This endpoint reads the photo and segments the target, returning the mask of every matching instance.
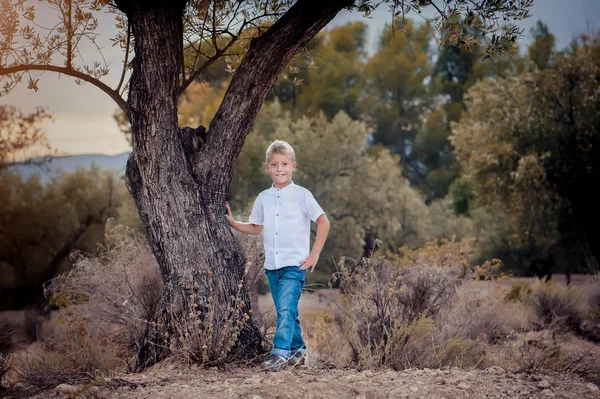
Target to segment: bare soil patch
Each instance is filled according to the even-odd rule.
[[[482,370],[464,370],[460,369],[430,370],[380,371],[332,370],[304,367],[278,373],[262,371],[258,368],[223,371],[171,366],[160,366],[140,374],[121,376],[111,384],[110,379],[88,387],[75,387],[63,386],[33,397],[37,399],[48,398],[67,398],[76,396],[82,398],[101,398],[106,399],[127,398],[131,399],[164,398],[213,398],[217,399],[234,398],[262,399],[313,398],[375,399],[382,398],[525,398],[529,399],[544,398],[600,398],[600,391],[597,386],[571,375],[546,373],[532,374],[506,372],[498,367]]]

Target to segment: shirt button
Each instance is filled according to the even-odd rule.
[[[280,196],[277,196],[277,198],[280,198]]]
[[[278,235],[278,232],[276,232],[276,235]]]
[[[279,216],[278,212],[276,215],[277,216]]]
[[[278,252],[274,253],[277,254],[278,254]]]

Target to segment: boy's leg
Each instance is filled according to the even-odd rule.
[[[298,316],[295,322],[295,326],[291,346],[291,355],[304,355],[306,351],[306,346],[302,336],[302,332],[300,322]]]
[[[300,271],[298,267],[286,267],[276,271],[278,279],[277,294],[273,296],[276,301],[277,319],[277,326],[273,342],[274,347],[271,353],[282,357],[285,359],[289,358],[298,318],[298,304],[300,296],[304,283],[305,271]],[[301,331],[298,332],[301,340]]]
[[[291,348],[291,355],[293,356],[304,355],[306,351],[306,345],[303,339],[302,335],[302,331],[300,321],[298,315],[295,320],[295,324],[294,331],[292,339]],[[304,275],[305,280],[306,271],[307,270],[303,271]],[[304,286],[304,280],[302,286]],[[299,302],[300,295],[298,299]]]

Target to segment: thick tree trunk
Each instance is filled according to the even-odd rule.
[[[209,181],[223,172],[213,164],[213,174],[202,180],[196,175],[186,153],[185,136],[192,130],[178,128],[177,107],[178,80],[181,62],[182,19],[184,2],[157,5],[150,2],[130,5],[126,9],[135,39],[135,58],[128,101],[131,111],[129,116],[133,134],[133,150],[126,169],[128,185],[144,224],[151,248],[157,259],[164,282],[165,321],[171,334],[171,344],[176,343],[180,336],[197,333],[198,329],[190,325],[194,318],[206,323],[199,329],[214,327],[210,340],[214,343],[220,333],[225,335],[227,326],[235,329],[238,321],[250,312],[250,302],[246,291],[239,288],[244,273],[244,259],[234,240],[224,217],[224,204],[227,197],[228,185],[217,188]],[[259,330],[249,320],[239,333],[237,347],[240,351],[231,355],[250,357],[258,355],[262,349]],[[200,313],[191,319],[187,316],[195,309]]]
[[[182,23],[185,0],[159,1],[116,0],[117,5],[128,17],[135,40],[135,55],[128,100],[133,146],[126,170],[128,186],[145,227],[150,245],[157,259],[164,282],[166,324],[172,334],[193,333],[194,329],[186,318],[191,306],[197,306],[203,322],[210,309],[214,309],[214,334],[220,334],[224,327],[234,325],[250,313],[250,302],[246,288],[240,285],[244,275],[244,257],[236,244],[225,218],[225,204],[237,156],[268,91],[294,54],[345,6],[353,3],[347,0],[324,2],[308,0],[298,2],[261,37],[253,41],[226,94],[223,102],[206,133],[203,127],[178,129],[177,111],[178,81],[182,57]],[[232,338],[237,340],[231,357],[254,357],[261,352],[261,335],[251,320],[247,320],[239,334]],[[172,336],[171,343],[177,344],[177,336]]]

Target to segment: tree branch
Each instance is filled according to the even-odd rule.
[[[92,84],[109,95],[126,115],[129,115],[129,108],[125,100],[121,97],[117,91],[112,89],[107,85],[98,79],[86,74],[68,67],[61,67],[50,65],[25,64],[11,67],[0,68],[0,76],[5,75],[14,74],[19,72],[34,71],[48,71],[60,73],[76,78],[77,78]]]
[[[125,52],[125,56],[123,64],[123,68],[119,83],[115,90],[118,94],[119,93],[123,84],[127,69],[128,58],[130,46],[131,30],[131,25],[129,21],[126,23],[128,24],[127,33],[127,39]]]
[[[312,0],[299,0],[261,36],[252,40],[249,50],[236,72],[220,106],[209,128],[204,153],[218,155],[220,167],[227,170],[220,174],[224,181],[215,181],[216,189],[228,188],[233,171],[234,164],[259,110],[267,94],[284,68],[301,47],[318,33],[341,9],[354,5],[353,0],[334,0],[330,1]],[[197,175],[211,174],[215,167],[212,157],[198,157],[196,168]],[[207,177],[204,181],[212,181]]]
[[[193,81],[211,65],[221,57],[233,44],[239,37],[234,36],[223,49],[219,49],[215,47],[217,50],[215,54],[211,57],[199,68],[190,75],[189,79],[185,80],[185,74],[184,77],[184,81],[180,87],[178,95],[181,95]]]

